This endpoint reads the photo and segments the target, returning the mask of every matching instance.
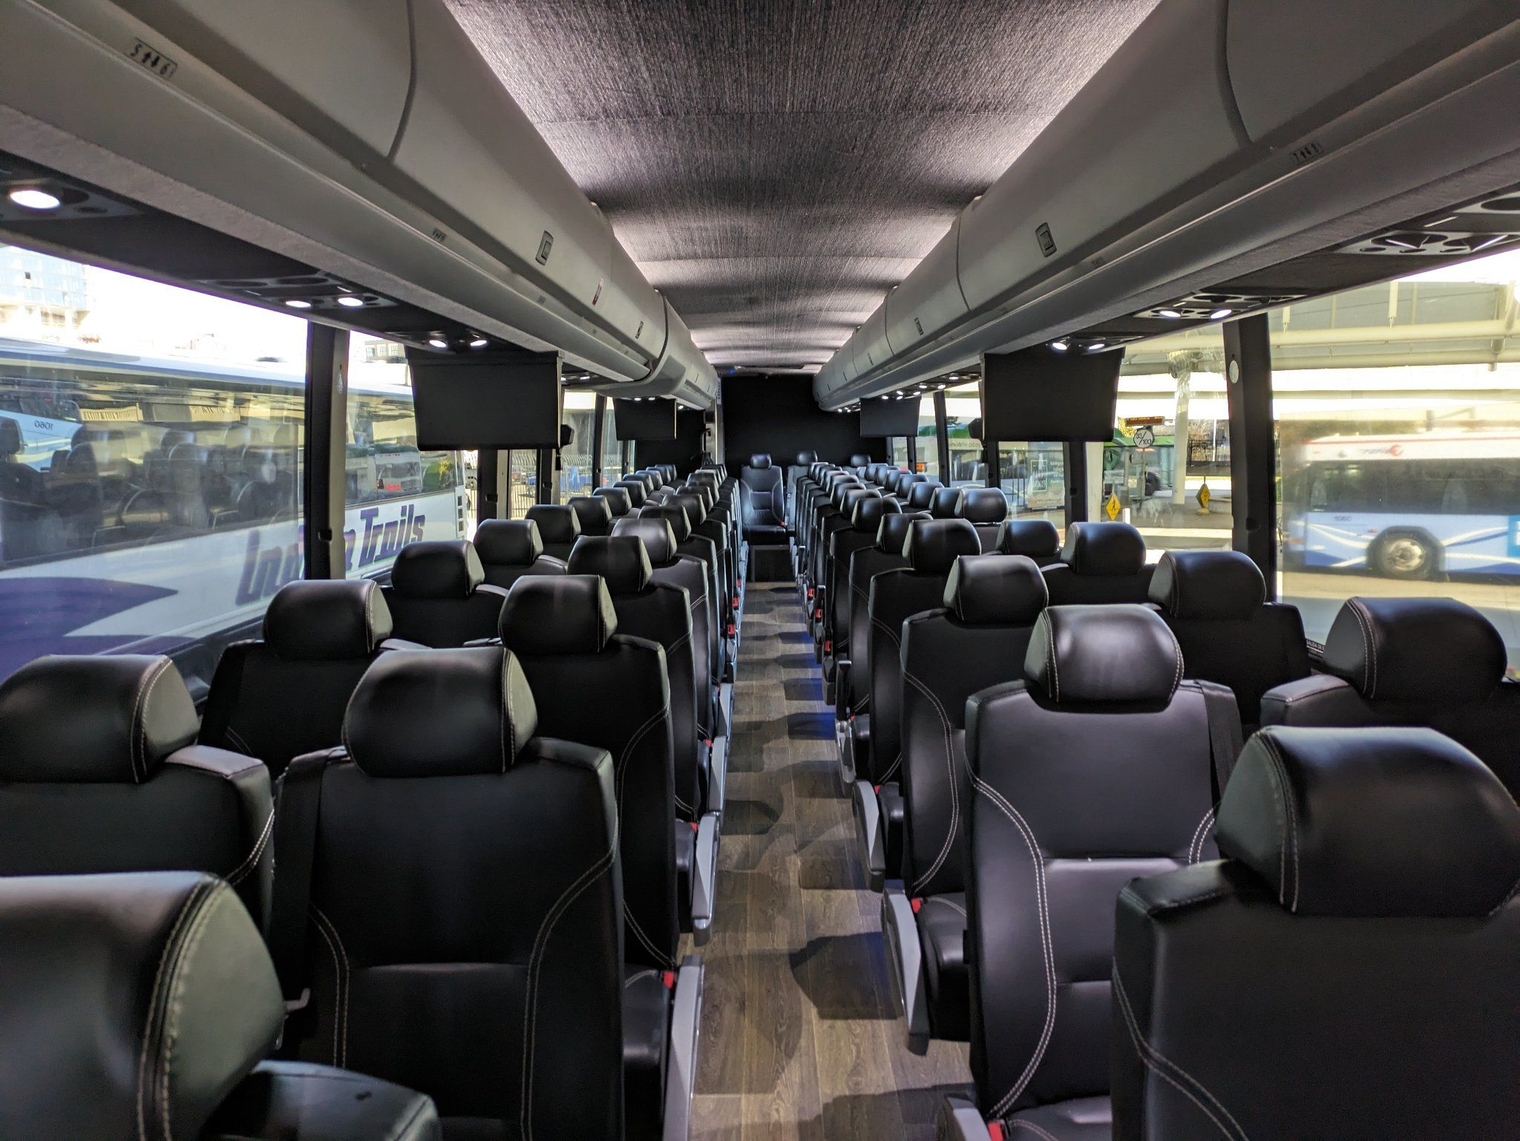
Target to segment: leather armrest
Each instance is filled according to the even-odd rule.
[[[310,1063],[266,1061],[260,1064],[225,1099],[200,1134],[202,1141],[350,1141],[357,1138],[383,1138],[387,1141],[441,1141],[442,1132],[434,1103],[429,1097],[406,1088],[359,1073]]]

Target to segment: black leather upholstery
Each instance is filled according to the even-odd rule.
[[[1248,744],[1219,808],[1220,848],[1233,858],[1135,882],[1120,892],[1116,919],[1113,1087],[1114,1137],[1123,1141],[1314,1137],[1497,1137],[1511,1134],[1520,1109],[1520,1088],[1513,1080],[1520,1054],[1513,1026],[1520,1007],[1520,903],[1512,889],[1520,876],[1520,814],[1490,772],[1462,749],[1428,730],[1263,730]]]
[[[933,489],[930,496],[930,501],[927,505],[932,518],[943,519],[960,517],[962,502],[965,493],[963,488],[939,486]],[[910,493],[910,502],[913,497]]]
[[[1001,523],[1007,516],[1007,499],[997,488],[968,488],[963,491],[960,507],[960,517],[976,524],[990,524]]]
[[[726,583],[725,565],[716,542],[707,536],[695,533],[685,507],[674,501],[662,505],[647,507],[640,517],[645,520],[662,520],[668,524],[676,541],[676,554],[700,560],[707,572],[706,590],[710,601],[710,618],[713,623],[712,634],[719,641],[712,651],[716,654],[721,654],[721,642],[731,614],[731,600]]]
[[[628,962],[668,970],[676,968],[680,922],[676,892],[673,744],[669,685],[664,652],[656,642],[619,634],[616,610],[603,580],[591,574],[522,581],[509,595],[501,620],[502,644],[517,657],[534,695],[540,733],[606,749],[613,759],[618,798],[619,848],[624,889],[625,955]]]
[[[123,655],[38,658],[0,683],[0,876],[180,870],[210,872],[229,881],[261,927],[268,917],[272,862],[268,842],[273,810],[270,771],[256,759],[192,743],[198,730],[193,702],[177,669],[167,657]]]
[[[850,591],[850,618],[849,623],[852,669],[850,673],[850,707],[856,715],[864,714],[870,707],[871,678],[870,661],[870,625],[869,600],[872,581],[881,572],[908,567],[908,562],[902,553],[910,526],[917,518],[886,508],[878,525],[874,545],[860,548],[851,556],[849,573]]]
[[[434,1103],[425,1095],[363,1074],[310,1063],[267,1061],[255,1068],[220,1106],[200,1135],[200,1141],[342,1141],[352,1138],[383,1138],[387,1141],[442,1141],[443,1136]]]
[[[646,547],[635,537],[589,538],[583,535],[572,553],[569,568],[572,575],[592,574],[601,576],[611,597],[621,633],[657,643],[664,650],[671,704],[671,725],[674,761],[674,797],[678,814],[685,821],[694,821],[700,815],[704,800],[703,748],[699,730],[698,697],[706,692],[697,675],[690,598],[685,588],[671,583],[654,581]]]
[[[566,504],[576,513],[579,526],[579,534],[595,536],[609,535],[613,521],[611,506],[607,498],[592,495],[571,497]],[[564,558],[568,559],[568,551]]]
[[[669,522],[659,518],[635,520],[620,520],[614,527],[614,537],[632,537],[642,540],[649,555],[652,580],[682,586],[687,591],[692,618],[694,664],[699,685],[697,713],[699,729],[709,739],[716,736],[712,693],[721,676],[715,601],[709,594],[709,570],[699,558],[680,554]]]
[[[474,543],[482,563],[487,584],[506,590],[521,577],[565,574],[564,560],[547,553],[538,521],[533,518],[520,520],[485,520],[477,527]]]
[[[1199,550],[1163,553],[1148,590],[1182,647],[1186,675],[1228,685],[1235,694],[1247,736],[1260,721],[1261,696],[1274,687],[1309,676],[1310,666],[1301,617],[1294,606],[1265,602],[1266,585],[1256,565],[1241,552]]]
[[[1502,638],[1483,615],[1463,603],[1443,598],[1356,598],[1347,601],[1333,622],[1325,650],[1325,673],[1270,688],[1261,698],[1260,723],[1311,727],[1426,726],[1446,734],[1473,752],[1497,774],[1514,795],[1520,796],[1520,685],[1504,680],[1505,654]]]
[[[1045,519],[1007,519],[1000,525],[993,548],[999,553],[1024,555],[1043,567],[1060,560],[1060,536],[1054,524]]]
[[[628,497],[630,509],[636,511],[643,507],[648,498],[649,489],[642,479],[626,478],[616,482],[614,486],[623,489]]]
[[[593,497],[604,499],[614,520],[629,514],[633,507],[627,490],[619,486],[600,487],[593,491]]]
[[[393,620],[393,634],[396,638],[431,647],[459,647],[470,641],[494,637],[505,590],[485,583],[485,571],[475,545],[465,540],[438,540],[408,544],[397,554],[389,586],[382,588]]]
[[[270,602],[263,622],[263,639],[233,643],[224,650],[211,684],[198,737],[201,744],[258,758],[268,765],[275,780],[296,755],[338,745],[344,710],[356,684],[392,631],[391,616],[379,586],[371,580],[298,580],[281,587]]]
[[[936,495],[943,488],[937,481],[925,480],[913,484],[908,490],[905,507],[910,510],[929,510]]]
[[[1214,773],[1204,683],[1178,680],[1180,659],[1169,631],[1155,612],[1136,606],[1047,610],[1036,623],[1022,680],[981,691],[967,703],[966,750],[974,788],[967,849],[968,959],[971,965],[971,1060],[980,1108],[989,1118],[1006,1118],[1026,1108],[1105,1094],[1109,1083],[1110,978],[1114,899],[1126,881],[1211,857]],[[1054,667],[1061,671],[1060,698],[1052,700]],[[1121,661],[1142,680],[1128,680]]]
[[[944,594],[944,605],[957,622],[965,626],[1008,626],[1029,629],[1048,603],[1048,593],[1043,578],[1029,560],[1020,557],[962,556],[952,565]]]
[[[773,489],[783,483],[783,472],[772,465],[769,454],[751,455],[749,464],[741,468],[739,474],[743,536],[745,540],[761,545],[780,545],[786,543],[786,528],[784,519],[776,515],[773,509]]]
[[[622,1133],[622,931],[612,758],[603,750],[533,735],[537,711],[515,657],[499,647],[387,654],[360,682],[344,730],[353,756],[340,750],[298,758],[285,776],[277,834],[278,915],[310,915],[304,956],[311,1006],[286,1029],[300,1058],[346,1066],[430,1094],[453,1137],[615,1138]],[[282,869],[311,865],[309,901],[289,898],[298,883]]]
[[[567,557],[580,533],[580,517],[576,510],[568,505],[548,504],[536,504],[526,509],[525,519],[536,524],[542,541],[542,553],[563,562]]]
[[[827,635],[833,640],[829,649],[836,661],[849,659],[851,642],[850,613],[854,593],[850,586],[850,568],[856,552],[874,545],[881,519],[887,515],[900,513],[901,508],[897,503],[878,494],[857,497],[852,507],[849,527],[834,531],[830,540],[830,575],[827,584],[830,618]]]
[[[1118,522],[1077,522],[1068,525],[1059,563],[1045,567],[1052,605],[1103,603],[1145,602],[1154,568],[1145,564],[1144,540],[1133,526]]]

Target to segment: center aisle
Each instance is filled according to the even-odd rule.
[[[901,1023],[894,1015],[880,936],[879,896],[867,889],[859,866],[849,803],[839,790],[831,716],[794,586],[756,583],[747,588],[713,934],[705,948],[706,981],[692,1137],[704,1141],[899,1141],[932,1141],[934,1116],[944,1092],[970,1093],[966,1046],[935,1041],[925,1058],[908,1053]]]

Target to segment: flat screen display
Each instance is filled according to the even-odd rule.
[[[914,396],[907,399],[897,399],[893,397],[862,400],[859,416],[859,435],[864,438],[917,436],[920,417],[920,397]]]
[[[641,400],[630,398],[618,398],[613,400],[615,429],[618,440],[655,441],[669,441],[677,438],[677,403],[673,400],[656,398]]]
[[[1118,378],[1124,352],[1088,353],[1073,350],[1063,354],[1044,346],[1008,354],[986,354],[983,359],[982,388],[983,436],[984,440],[1045,442],[1110,441],[1114,428]]]
[[[465,450],[558,447],[560,440],[561,408],[558,354],[515,354],[508,358],[485,354],[447,355],[408,350],[419,449],[426,450]]]

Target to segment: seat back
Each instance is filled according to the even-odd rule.
[[[960,516],[961,507],[964,494],[964,488],[938,486],[933,489],[927,506],[931,517],[939,519],[955,518]],[[910,499],[914,496],[910,491]]]
[[[775,486],[783,482],[783,471],[774,466],[769,454],[759,454],[750,456],[748,464],[740,468],[739,478],[744,527],[784,527],[784,519],[776,516],[772,509],[772,492]]]
[[[970,787],[965,761],[965,712],[968,699],[982,689],[1020,679],[1032,630],[1049,597],[1038,567],[1022,556],[972,555],[956,559],[943,591],[943,607],[915,614],[902,624],[901,786],[904,803],[904,884],[911,896],[963,891],[962,856],[965,823],[969,815]]]
[[[1145,606],[1051,606],[1036,621],[1021,680],[982,691],[967,704],[966,750],[973,786],[967,852],[968,921],[966,955],[971,974],[971,1065],[981,1111],[991,1119],[1025,1107],[1108,1092],[1111,978],[1114,902],[1126,882],[1212,857],[1213,770],[1205,682],[1185,680],[1178,643],[1158,615]]]
[[[1260,722],[1261,695],[1276,686],[1310,676],[1310,664],[1300,615],[1295,606],[1266,602],[1266,584],[1258,568],[1245,554],[1233,551],[1197,550],[1163,553],[1149,587],[1150,600],[1158,606],[1181,646],[1187,675],[1226,685],[1234,692],[1247,737]]]
[[[1495,1137],[1509,1135],[1520,1112],[1520,1042],[1513,1030],[1520,999],[1520,897],[1520,811],[1492,772],[1466,749],[1428,729],[1266,729],[1248,743],[1218,809],[1217,838],[1224,860],[1134,882],[1118,896],[1114,969],[1113,1136],[1121,1141],[1293,1137]]]
[[[852,713],[860,714],[870,711],[871,674],[870,663],[870,620],[869,601],[872,582],[877,575],[886,571],[908,567],[908,562],[903,553],[910,525],[921,516],[902,514],[895,500],[885,500],[898,510],[887,507],[877,527],[874,544],[857,549],[849,559],[849,640],[852,664],[849,703]]]
[[[0,876],[57,875],[171,870],[210,872],[232,885],[262,928],[268,919],[272,863],[269,841],[273,809],[270,772],[259,760],[194,743],[198,728],[194,704],[177,669],[167,656],[47,656],[30,662],[0,684]]]
[[[674,502],[647,508],[641,517],[663,521],[668,524],[675,539],[677,555],[698,559],[705,568],[707,576],[706,590],[709,596],[713,635],[719,643],[714,652],[718,652],[731,618],[731,597],[725,583],[725,565],[720,555],[718,545],[713,539],[695,532],[686,508]]]
[[[657,643],[664,651],[671,705],[671,727],[674,755],[674,797],[678,815],[689,822],[698,819],[705,799],[705,790],[697,696],[706,692],[697,675],[690,596],[683,586],[654,581],[647,550],[640,538],[626,537],[581,537],[572,553],[568,569],[572,575],[599,575],[608,589],[622,634]]]
[[[1146,565],[1144,540],[1133,526],[1121,522],[1076,522],[1068,525],[1059,563],[1044,567],[1052,605],[1146,602],[1154,567]]]
[[[959,556],[979,554],[979,545],[973,526],[965,520],[916,520],[910,522],[903,550],[908,565],[901,569],[883,571],[871,579],[868,597],[867,660],[870,672],[871,731],[869,760],[871,783],[880,784],[895,779],[901,763],[901,721],[902,699],[901,638],[903,623],[912,615],[941,607],[950,572]]]
[[[382,588],[393,622],[393,637],[435,648],[460,647],[470,640],[495,638],[505,591],[497,586],[486,584],[484,567],[474,544],[463,539],[412,542],[401,549],[392,568],[390,585]]]
[[[577,496],[569,499],[566,504],[576,515],[579,528],[577,535],[605,536],[610,533],[613,520],[610,504],[605,497],[589,496]],[[563,557],[568,560],[568,550]]]
[[[906,501],[904,505],[908,510],[918,511],[931,510],[931,506],[936,494],[942,487],[937,480],[926,479],[912,485],[908,490]]]
[[[525,519],[534,523],[537,527],[542,544],[542,554],[563,563],[581,532],[579,513],[569,505],[549,504],[536,504],[526,509]]]
[[[498,646],[385,654],[365,676],[348,708],[342,749],[298,758],[285,775],[276,838],[278,916],[310,914],[303,959],[311,1012],[286,1030],[300,1058],[334,1063],[426,1092],[459,1136],[617,1137],[622,1129],[622,924],[612,758],[602,749],[538,736],[535,698],[515,656]],[[284,869],[310,866],[307,897],[292,898],[302,885]]]
[[[479,524],[473,541],[482,564],[487,584],[505,590],[523,576],[565,574],[564,560],[546,554],[538,521],[532,517],[521,520],[486,520]]]
[[[340,744],[343,713],[359,679],[380,652],[380,644],[392,634],[392,620],[378,584],[368,579],[294,581],[279,588],[266,609],[261,638],[232,643],[224,650],[212,680],[197,738],[200,744],[257,758],[269,767],[271,780],[276,780],[295,756]]]
[[[827,601],[830,611],[827,633],[832,642],[830,650],[837,661],[850,658],[850,611],[853,592],[849,580],[851,564],[856,553],[875,544],[882,518],[889,514],[900,514],[901,506],[877,492],[854,500],[849,526],[835,531],[832,536],[829,556],[830,576],[827,583]]]
[[[1450,736],[1484,761],[1515,796],[1520,797],[1520,686],[1505,679],[1507,654],[1503,638],[1485,616],[1468,605],[1449,598],[1351,598],[1342,606],[1325,640],[1323,672],[1273,688],[1262,696],[1262,725],[1341,727],[1394,726],[1429,727]]]
[[[1000,524],[993,550],[1003,554],[1014,554],[1026,556],[1043,568],[1059,561],[1061,542],[1059,534],[1053,523],[1045,519],[1009,519]]]
[[[523,580],[510,591],[501,616],[501,643],[517,657],[534,696],[540,734],[603,748],[611,755],[617,790],[618,839],[624,890],[624,961],[662,970],[676,969],[679,933],[676,887],[673,748],[670,693],[664,652],[658,643],[619,633],[616,610],[603,579],[593,574]]]
[[[1002,524],[1008,516],[1008,500],[1000,489],[992,488],[968,488],[963,490],[959,506],[959,516],[973,523],[977,531],[982,552],[989,553],[996,550]]]
[[[699,558],[678,553],[673,529],[665,519],[653,518],[649,520],[621,520],[614,526],[614,537],[627,536],[642,540],[649,556],[652,580],[684,587],[687,592],[692,616],[694,658],[700,690],[698,696],[698,724],[705,738],[710,739],[716,735],[713,694],[720,678],[718,637],[713,602],[708,590],[708,570]]]
[[[631,511],[636,513],[647,501],[650,489],[642,479],[626,477],[616,482],[613,486],[624,490],[627,494]]]
[[[620,486],[609,486],[595,489],[592,494],[594,498],[601,498],[607,503],[610,514],[614,521],[629,514],[634,509],[627,489]]]

